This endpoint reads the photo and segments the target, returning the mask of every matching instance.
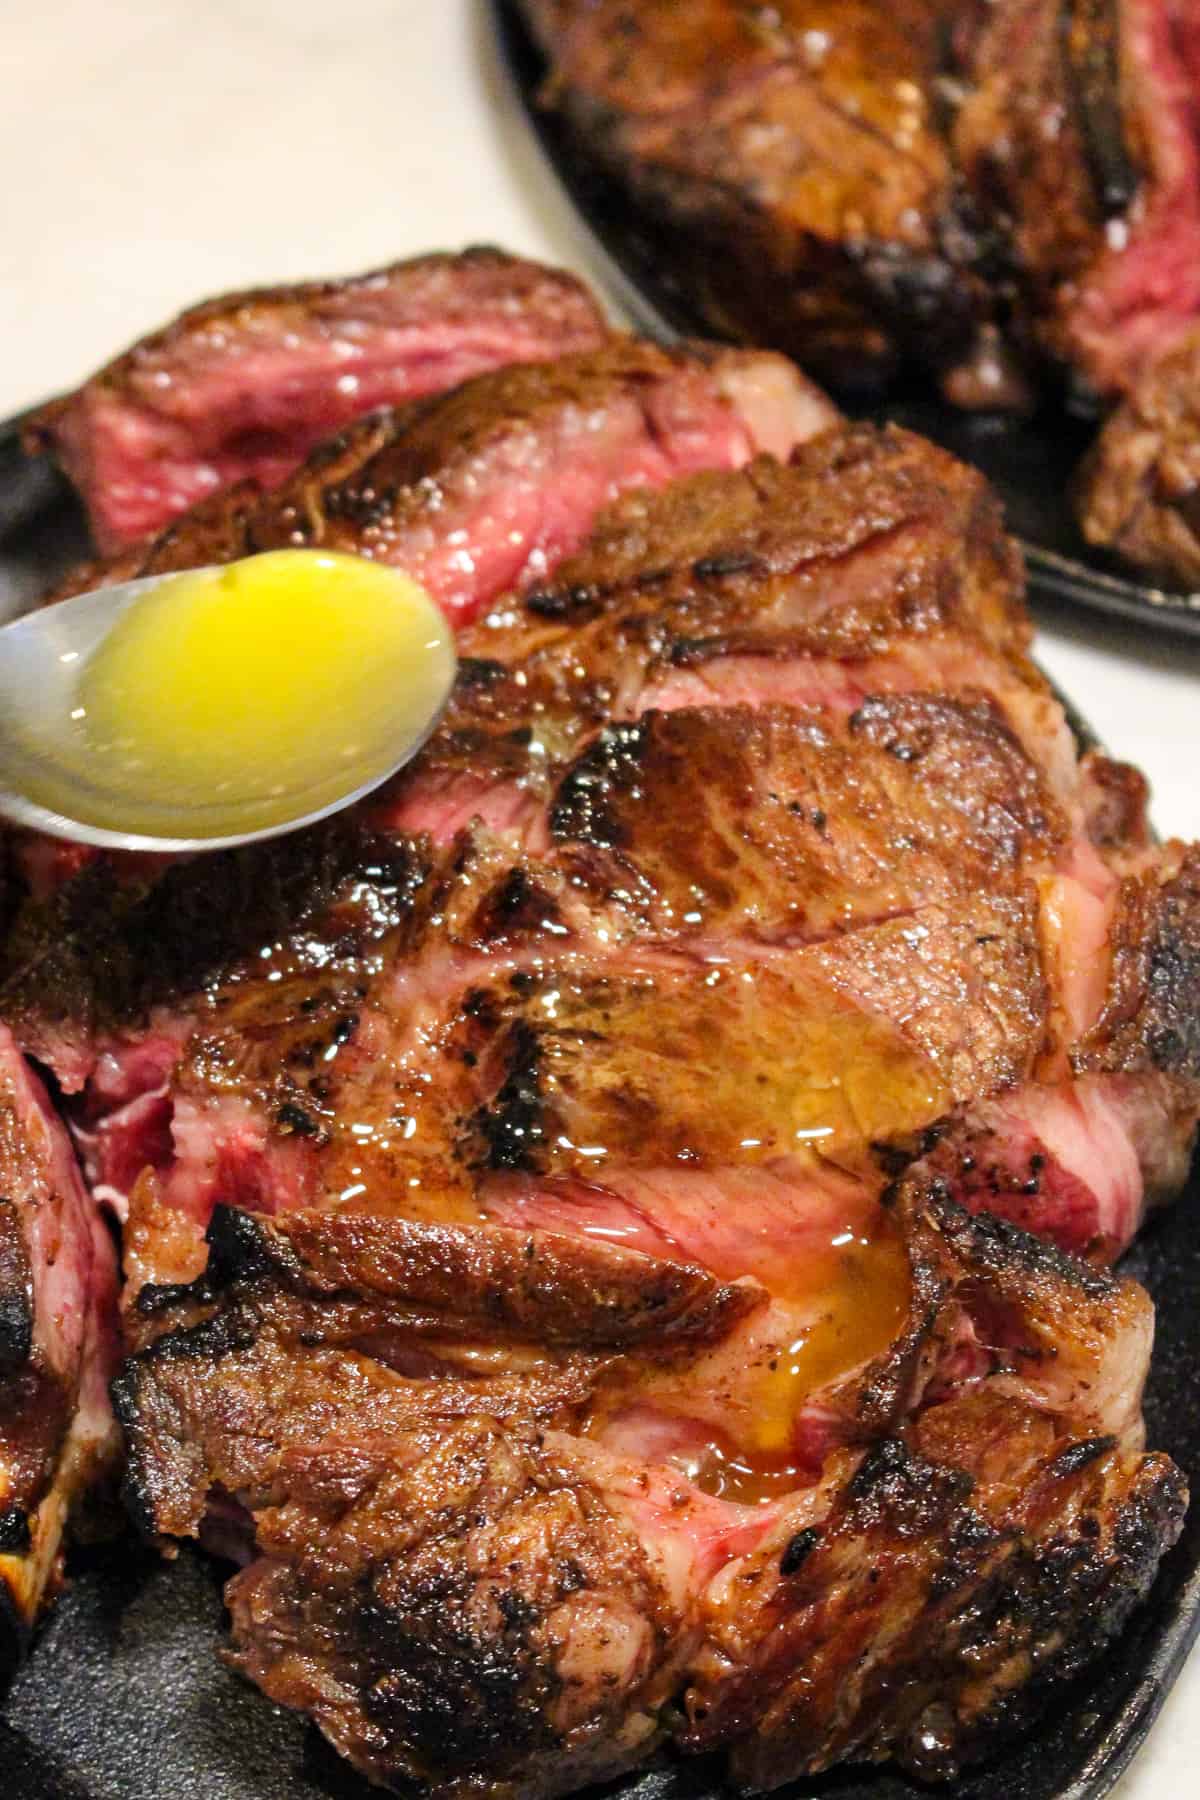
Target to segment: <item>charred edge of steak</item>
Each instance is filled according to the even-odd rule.
[[[1123,883],[1113,941],[1113,966],[1105,1006],[1099,1022],[1072,1058],[1078,1070],[1137,1071],[1153,1068],[1168,1074],[1195,1078],[1200,1071],[1200,848],[1188,847],[1164,880],[1158,869]]]
[[[228,1290],[271,1278],[295,1289],[302,1280],[299,1264],[259,1216],[239,1208],[217,1204],[204,1236],[208,1247],[208,1262],[201,1274],[188,1283],[146,1284],[138,1292],[136,1307],[140,1315],[150,1318],[182,1308],[210,1305]],[[188,1353],[199,1353],[195,1343],[189,1343]],[[204,1348],[208,1340],[200,1340],[200,1348]],[[169,1340],[159,1339],[160,1347]]]
[[[1145,1002],[1145,1040],[1154,1066],[1169,1073],[1194,1075],[1200,1067],[1200,853],[1193,851],[1187,856],[1177,875],[1162,889],[1156,910],[1154,933],[1146,947]]]
[[[110,1398],[125,1445],[125,1466],[120,1487],[120,1498],[137,1531],[150,1542],[160,1536],[159,1518],[170,1513],[171,1496],[165,1492],[160,1472],[163,1462],[159,1442],[163,1434],[171,1434],[173,1422],[160,1418],[154,1379],[155,1365],[187,1358],[216,1361],[254,1344],[256,1327],[240,1308],[230,1308],[187,1328],[172,1331],[126,1362],[110,1385]]]
[[[479,1145],[478,1161],[482,1167],[493,1170],[536,1170],[541,1166],[543,1149],[549,1133],[540,1081],[540,1050],[538,1034],[525,1019],[517,1019],[506,1034],[505,1077],[492,1101],[478,1109],[471,1122],[471,1135]]]
[[[1121,101],[1119,56],[1120,22],[1116,0],[1061,0],[1059,28],[1072,110],[1088,160],[1099,205],[1107,217],[1121,214],[1132,202],[1140,183],[1140,173],[1126,147]]]
[[[1004,1220],[986,1213],[970,1214],[952,1198],[948,1185],[940,1179],[931,1180],[921,1191],[932,1223],[963,1266],[995,1277],[1015,1267],[1027,1274],[1047,1277],[1095,1301],[1112,1296],[1117,1286],[1116,1278]]]
[[[414,891],[424,873],[408,847],[366,835],[356,815],[345,815],[294,837],[209,855],[200,867],[191,861],[174,865],[148,884],[122,882],[107,859],[92,863],[45,902],[25,906],[4,949],[0,988],[8,1013],[118,1021],[141,1017],[150,1006],[198,989],[242,957],[283,935],[329,903],[353,874],[401,894]]]
[[[550,815],[550,831],[558,840],[570,840],[607,850],[619,848],[626,834],[606,804],[612,795],[620,793],[636,796],[637,780],[647,741],[647,724],[643,721],[631,724],[614,724],[605,728],[572,767],[558,790]]]
[[[847,1497],[852,1505],[856,1525],[866,1528],[883,1523],[902,1536],[921,1536],[938,1527],[948,1509],[961,1504],[973,1491],[974,1481],[968,1472],[931,1463],[915,1455],[900,1438],[885,1438],[870,1448],[847,1487]]]
[[[34,1319],[32,1277],[16,1207],[10,1198],[0,1198],[0,1379],[24,1367],[32,1353]]]
[[[964,1598],[954,1605],[941,1633],[936,1661],[946,1671],[996,1664],[996,1646],[1010,1644],[1027,1678],[1004,1687],[990,1705],[967,1719],[951,1720],[936,1697],[922,1709],[894,1750],[901,1764],[922,1780],[954,1780],[961,1766],[994,1755],[1043,1714],[1054,1693],[1076,1679],[1119,1634],[1152,1585],[1162,1557],[1180,1535],[1188,1498],[1183,1473],[1162,1457],[1147,1457],[1107,1534],[1099,1511],[1085,1510],[1072,1535],[1016,1543],[983,1585],[964,1583]],[[1104,1452],[1089,1447],[1082,1473],[1093,1468],[1102,1482]],[[943,1587],[959,1586],[952,1559],[943,1572]],[[1081,1471],[1058,1470],[1064,1480]]]

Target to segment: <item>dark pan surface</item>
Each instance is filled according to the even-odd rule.
[[[1169,592],[1132,578],[1118,561],[1088,547],[1076,528],[1068,497],[1069,482],[1095,427],[1051,403],[1029,418],[960,413],[922,391],[892,394],[878,413],[924,434],[982,469],[1004,497],[1012,530],[1022,539],[1032,582],[1045,593],[1153,627],[1200,636],[1200,595]],[[711,333],[658,256],[657,246],[640,225],[620,191],[574,154],[558,121],[536,103],[545,66],[518,17],[515,0],[492,0],[502,60],[532,129],[558,179],[587,228],[593,264],[601,279],[645,332],[660,338]]]
[[[76,1555],[71,1584],[0,1705],[0,1774],[8,1800],[367,1800],[375,1791],[353,1774],[301,1720],[275,1707],[220,1663],[222,1567],[190,1550],[168,1563],[128,1537]],[[1004,1760],[970,1775],[952,1789],[954,1800],[1097,1800],[1110,1790],[1148,1730],[1200,1627],[1200,1505],[1196,1506],[1148,1601],[1122,1640],[1079,1686],[1057,1700],[1051,1720]],[[1200,1359],[1200,1179],[1195,1175],[1185,1198],[1158,1218],[1129,1259],[1130,1270],[1148,1285],[1158,1307],[1158,1340],[1146,1403],[1149,1442],[1175,1456],[1200,1494],[1200,1409],[1194,1404],[1194,1371]],[[27,601],[87,548],[79,509],[44,467],[23,464],[14,435],[0,432],[0,600],[10,608]],[[668,1763],[606,1791],[621,1800],[725,1800],[715,1765],[706,1762]],[[860,1770],[797,1785],[790,1800],[929,1800],[931,1793],[888,1771]]]

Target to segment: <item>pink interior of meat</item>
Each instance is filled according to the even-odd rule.
[[[109,551],[148,536],[205,496],[248,477],[267,491],[281,483],[319,442],[376,407],[402,404],[446,389],[499,363],[534,359],[544,347],[535,340],[466,328],[455,333],[443,329],[378,332],[362,342],[350,337],[307,340],[292,350],[270,343],[237,358],[186,373],[145,394],[139,407],[100,388],[66,429],[66,461],[87,494],[100,547]]]
[[[1125,66],[1136,71],[1139,125],[1146,138],[1149,174],[1126,218],[1112,223],[1109,248],[1075,302],[1072,325],[1096,384],[1107,391],[1129,391],[1144,368],[1172,346],[1200,313],[1200,18],[1191,0],[1123,0],[1122,14]]]
[[[190,319],[135,349],[119,366],[92,381],[60,409],[51,426],[60,458],[85,497],[97,545],[106,553],[150,535],[188,507],[223,486],[248,478],[267,490],[282,481],[318,442],[377,407],[398,405],[442,391],[491,368],[600,347],[608,327],[588,294],[569,279],[499,255],[468,253],[459,259],[421,259],[369,277],[317,290],[234,298],[205,317]]]
[[[473,484],[474,496],[459,503],[450,530],[444,517],[430,517],[388,545],[387,555],[423,583],[455,624],[466,623],[498,596],[536,584],[583,543],[598,513],[621,493],[640,488],[661,489],[677,477],[700,470],[739,468],[758,448],[744,419],[705,381],[686,370],[639,395],[609,405],[601,422],[585,409],[567,410],[556,433],[533,444],[519,431],[489,456],[486,477]]]

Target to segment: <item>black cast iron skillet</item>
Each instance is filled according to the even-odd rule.
[[[1095,423],[1075,416],[1051,398],[1031,417],[957,411],[915,385],[891,394],[871,415],[889,418],[925,435],[983,471],[1003,497],[1011,530],[1022,542],[1032,582],[1043,593],[1151,627],[1200,636],[1200,595],[1171,592],[1135,578],[1116,560],[1088,546],[1077,529],[1068,495],[1071,478],[1095,432]],[[642,330],[658,339],[712,334],[669,269],[664,267],[653,237],[639,221],[621,190],[578,156],[556,116],[537,104],[546,65],[521,22],[515,0],[486,0],[492,10],[501,61],[535,139],[586,230],[589,257],[597,275]]]
[[[223,1634],[221,1586],[228,1569],[189,1549],[167,1563],[128,1535],[72,1557],[70,1583],[0,1705],[0,1800],[369,1800],[373,1793],[299,1718],[274,1706],[221,1664],[217,1653]],[[954,1800],[1097,1800],[1111,1788],[1145,1736],[1200,1627],[1200,1504],[1120,1643],[1073,1688],[1057,1697],[1050,1717],[1003,1759],[966,1776],[951,1790]],[[1200,1410],[1192,1398],[1200,1351],[1200,1178],[1194,1178],[1184,1198],[1152,1223],[1126,1264],[1148,1286],[1158,1308],[1158,1340],[1145,1403],[1149,1443],[1177,1459],[1200,1494]],[[16,431],[0,429],[0,608],[31,598],[87,550],[82,514],[68,490],[44,464],[23,459]],[[677,1759],[608,1789],[613,1800],[726,1800],[715,1763]],[[928,1800],[932,1794],[892,1771],[859,1769],[796,1785],[790,1800]],[[1091,739],[1082,721],[1072,719],[1079,736]]]

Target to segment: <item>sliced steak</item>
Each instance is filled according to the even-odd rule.
[[[22,1648],[43,1601],[59,1580],[64,1529],[81,1496],[113,1463],[118,1447],[107,1389],[117,1358],[115,1260],[106,1227],[87,1197],[67,1132],[7,1029],[0,1028],[0,1663]]]
[[[625,993],[624,1029],[650,1038],[714,940],[749,962],[807,1015],[831,982],[862,1006],[909,1019],[905,1042],[933,1058],[923,1129],[948,1105],[1015,1080],[1069,1080],[1068,1053],[1103,1009],[1119,877],[1081,835],[1099,816],[1105,856],[1143,855],[1139,801],[1096,814],[1095,792],[1116,793],[1120,773],[1091,759],[1083,781],[1060,708],[1023,657],[1028,625],[1015,600],[1017,571],[984,485],[949,458],[905,434],[852,428],[803,449],[789,470],[762,458],[740,474],[694,476],[660,497],[628,495],[550,583],[481,622],[464,638],[462,676],[446,721],[414,769],[354,822],[154,879],[111,863],[85,873],[44,906],[27,906],[9,942],[8,1008],[67,1089],[85,1088],[77,1123],[94,1180],[122,1206],[145,1165],[167,1171],[176,1258],[193,1254],[214,1196],[231,1180],[248,1199],[275,1184],[301,1200],[318,1166],[326,1193],[353,1183],[318,1140],[340,1103],[315,1109],[258,1054],[268,1085],[212,1110],[213,1053],[240,1083],[253,991],[267,1000],[267,1042],[288,1013],[311,1022],[296,1053],[318,1063],[355,1055],[321,1034],[346,1029],[352,1047],[363,1010],[356,961],[388,931],[421,952],[384,1016],[427,992],[448,1023],[496,940],[507,979],[533,954],[539,922],[569,950],[648,937],[678,958],[644,968],[632,961],[577,990],[576,1039],[603,994]],[[1118,1203],[1096,1184],[1101,1163],[1071,1155],[1083,1197],[1064,1242],[1118,1248],[1141,1216],[1141,1154]],[[411,911],[414,894],[438,895],[471,821],[482,825],[464,866],[464,919],[427,939]],[[210,999],[263,945],[291,942],[286,989],[232,977],[232,1041]],[[519,1007],[506,997],[500,1060],[541,1042],[537,999]],[[194,1030],[208,1044],[193,1075],[171,1073]],[[1190,1102],[1165,1109],[1172,1144],[1190,1136]],[[711,824],[674,800],[688,787],[704,788]],[[304,971],[312,958],[345,974],[311,988]],[[978,1012],[961,1007],[965,966],[976,969]],[[923,681],[963,695],[962,704],[918,697]],[[296,1103],[303,1124],[279,1134],[270,1123]],[[455,1101],[483,1130],[482,1096]],[[505,1105],[490,1127],[502,1139],[513,1127]],[[730,1014],[730,1032],[763,1031]]]
[[[277,487],[319,441],[381,405],[396,405],[450,387],[489,368],[597,348],[608,334],[604,319],[583,286],[570,276],[487,248],[423,257],[355,278],[233,294],[198,305],[109,364],[75,392],[45,407],[28,428],[32,446],[52,449],[83,495],[96,543],[106,553],[155,533],[197,501],[244,479],[261,490]]]
[[[338,821],[280,842],[157,869],[95,863],[19,914],[8,943],[4,1006],[66,1088],[91,1182],[127,1212],[125,1325],[135,1353],[117,1382],[133,1510],[148,1533],[236,1545],[244,1569],[228,1590],[239,1665],[277,1701],[302,1708],[377,1782],[550,1794],[636,1766],[661,1742],[728,1753],[738,1780],[768,1786],[848,1757],[893,1754],[928,1774],[983,1753],[1118,1629],[1178,1530],[1185,1495],[1178,1471],[1141,1450],[1140,1396],[1153,1320],[1142,1291],[977,1211],[1002,1211],[1102,1263],[1126,1242],[1147,1196],[1176,1182],[1200,1112],[1200,1049],[1187,1025],[1200,919],[1190,851],[1147,848],[1137,779],[1076,751],[1055,700],[1028,661],[1019,569],[982,481],[907,433],[840,426],[794,452],[622,495],[560,560],[465,627],[457,691],[430,745],[386,790]],[[574,485],[574,448],[554,468],[565,495]],[[448,507],[430,532],[467,529]]]
[[[1093,406],[1132,406],[1098,447],[1102,499],[1083,502],[1090,536],[1175,582],[1192,582],[1195,550],[1174,508],[1194,436],[1194,402],[1157,398],[1191,380],[1179,350],[1200,319],[1200,29],[1191,0],[1001,0],[967,6],[947,0],[791,0],[764,10],[729,0],[524,0],[523,9],[549,60],[543,102],[557,112],[577,155],[592,163],[615,187],[696,312],[721,334],[779,345],[837,387],[878,386],[908,361],[935,373],[953,404],[990,409],[1030,406],[1035,381],[1061,388],[1063,371]],[[1135,492],[1158,458],[1134,425],[1139,410],[1173,439],[1163,454],[1161,509],[1146,510]],[[1143,525],[1120,529],[1136,500]]]
[[[244,483],[195,507],[153,542],[83,572],[61,592],[293,546],[347,550],[404,567],[425,584],[458,624],[506,591],[526,586],[578,546],[600,509],[625,487],[657,487],[693,469],[740,467],[759,449],[785,456],[795,444],[836,422],[833,407],[782,358],[765,353],[694,349],[669,352],[633,340],[615,339],[605,348],[538,366],[503,368],[410,408],[376,413],[320,447],[290,478],[265,498]]]

